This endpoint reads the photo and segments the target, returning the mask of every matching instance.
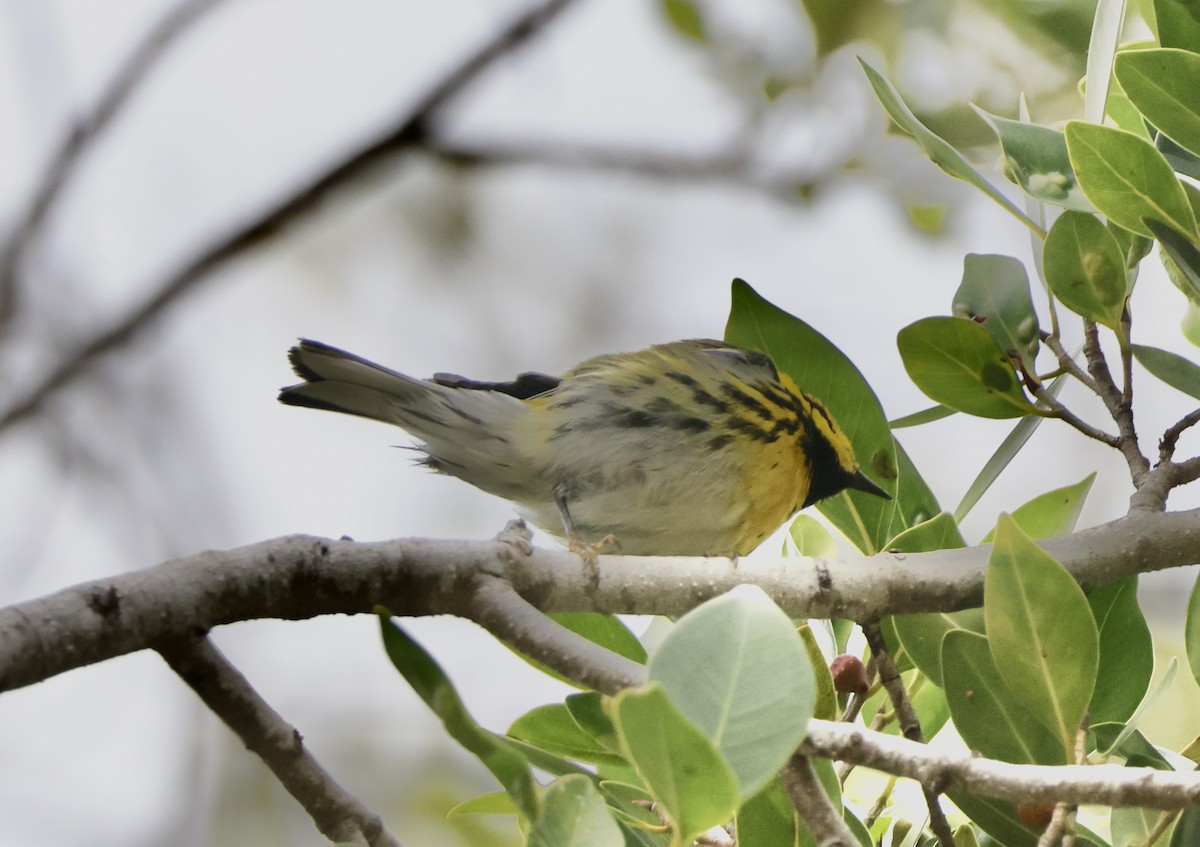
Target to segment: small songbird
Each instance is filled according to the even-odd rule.
[[[890,499],[888,494],[861,472],[850,443],[821,402],[805,392],[766,355],[713,340],[690,340],[658,345],[636,352],[594,357],[558,377],[526,372],[508,382],[482,382],[440,373],[427,380],[409,377],[320,342],[303,340],[288,353],[295,373],[305,381],[280,391],[280,402],[363,416],[399,426],[418,439],[424,464],[512,502],[535,524],[568,540],[571,549],[594,558],[597,547],[610,538],[619,552],[635,555],[744,555],[752,550],[796,511],[848,488]]]

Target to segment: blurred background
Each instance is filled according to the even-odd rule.
[[[0,0],[0,547],[0,604],[179,556],[299,532],[367,540],[401,537],[489,538],[513,515],[509,504],[412,466],[405,434],[378,424],[277,405],[275,391],[292,380],[284,354],[298,336],[317,338],[418,376],[445,370],[493,380],[524,370],[559,371],[590,355],[723,332],[733,276],[818,328],[857,362],[893,418],[930,406],[906,378],[893,342],[898,328],[925,315],[948,314],[966,252],[1013,254],[1032,268],[1029,234],[994,203],[937,171],[909,139],[891,134],[855,57],[886,70],[923,120],[990,169],[998,156],[985,126],[965,104],[1012,116],[1023,91],[1036,122],[1074,118],[1094,3],[1087,0],[576,0],[440,101],[396,154],[376,157],[299,214],[241,249],[216,249],[285,199],[404,124],[430,91],[533,3],[495,0],[167,0]],[[315,845],[324,843],[305,815],[155,654],[137,654],[0,696],[0,845]],[[384,658],[373,618],[241,623],[214,632],[214,639],[347,788],[381,813],[405,844],[512,844],[505,821],[443,818],[449,806],[494,786],[484,770],[451,743]],[[1130,489],[1123,461],[1065,427],[1047,422],[965,521],[969,541],[983,536],[999,511],[1098,471],[1082,526],[1123,515]],[[563,694],[469,622],[414,620],[410,628],[446,667],[479,720],[500,732],[523,711]],[[1012,424],[956,416],[899,434],[943,505],[951,511]],[[1150,257],[1133,301],[1135,338],[1190,355],[1177,326],[1185,303]],[[1166,656],[1176,652],[1190,570],[1144,579],[1143,596]],[[1188,399],[1142,379],[1135,402],[1148,451],[1161,430],[1191,409]],[[1196,697],[1183,673],[1159,706],[1165,716]],[[1100,405],[1068,387],[1065,402],[1099,422]],[[1178,746],[1168,719],[1149,727],[1154,739]],[[1173,493],[1172,508],[1200,506],[1196,489]],[[1146,33],[1133,8],[1127,37]]]

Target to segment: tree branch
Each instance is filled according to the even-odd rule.
[[[259,756],[285,788],[307,811],[320,831],[332,842],[370,847],[402,847],[400,841],[386,829],[379,817],[341,787],[304,746],[301,734],[267,704],[205,635],[186,635],[160,642],[154,646],[174,671],[198,694],[201,699],[243,742],[247,748]]]
[[[791,802],[811,832],[817,847],[858,847],[859,842],[827,795],[807,756],[797,753],[791,756],[781,775],[783,784]]]
[[[105,132],[139,87],[173,44],[204,16],[215,9],[224,0],[181,0],[150,29],[127,57],[91,110],[74,120],[46,166],[28,204],[0,249],[0,325],[8,320],[16,308],[19,268],[28,247],[32,243],[62,191],[72,178],[85,154]]]
[[[967,751],[947,750],[839,722],[812,719],[799,752],[837,759],[915,780],[935,792],[958,790],[1020,803],[1042,801],[1124,807],[1135,806],[1166,810],[1200,805],[1200,773],[1168,771],[1112,765],[1074,765],[1058,766],[1020,765],[983,758]]]
[[[806,558],[728,560],[724,558],[601,556],[598,581],[590,581],[578,556],[562,551],[536,550],[518,559],[507,542],[404,540],[369,543],[290,536],[223,552],[208,552],[166,562],[144,570],[85,583],[0,610],[0,691],[29,685],[63,672],[139,650],[168,638],[237,621],[266,618],[304,619],[326,614],[370,613],[380,604],[399,616],[450,614],[470,617],[480,573],[506,579],[520,596],[543,612],[591,611],[678,615],[743,583],[760,585],[792,617],[874,619],[887,614],[955,610],[980,605],[989,546],[911,554],[889,553],[838,560]],[[1134,574],[1200,562],[1200,510],[1167,513],[1139,512],[1097,527],[1041,543],[1087,590]]]
[[[448,103],[496,61],[527,42],[574,0],[546,0],[518,17],[434,84],[389,132],[353,153],[349,158],[301,186],[250,221],[238,227],[200,253],[125,316],[99,332],[63,361],[49,374],[0,413],[0,431],[37,412],[48,398],[79,377],[97,359],[129,342],[212,271],[312,215],[337,191],[365,177],[369,172],[409,150],[426,137],[429,126]]]

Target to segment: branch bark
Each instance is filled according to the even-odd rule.
[[[243,741],[247,748],[259,756],[289,793],[304,807],[318,828],[331,842],[369,847],[402,847],[400,841],[386,829],[379,817],[338,784],[308,751],[299,732],[270,707],[206,636],[193,634],[165,640],[154,646],[169,665],[200,697],[203,702]]]
[[[481,573],[505,579],[523,599],[544,612],[591,611],[637,614],[681,615],[706,600],[747,582],[761,586],[791,617],[875,619],[888,614],[959,609],[980,605],[989,546],[915,554],[888,553],[838,560],[807,558],[730,560],[721,558],[601,556],[598,581],[591,580],[577,555],[540,549],[517,558],[511,544],[497,540],[480,542],[409,540],[363,543],[291,535],[229,551],[201,553],[138,571],[85,583],[0,610],[0,691],[36,683],[60,673],[145,648],[163,640],[237,621],[265,618],[304,619],[320,615],[370,613],[380,604],[401,617],[446,614],[470,617]],[[1088,589],[1138,573],[1200,563],[1200,510],[1168,513],[1142,512],[1041,544]]]

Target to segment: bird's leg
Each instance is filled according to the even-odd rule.
[[[598,553],[617,542],[611,534],[593,544],[587,542],[578,534],[569,510],[568,499],[568,491],[565,485],[560,485],[554,489],[554,498],[562,519],[569,551],[579,556],[583,560],[585,576],[592,585],[599,582],[598,562]]]

